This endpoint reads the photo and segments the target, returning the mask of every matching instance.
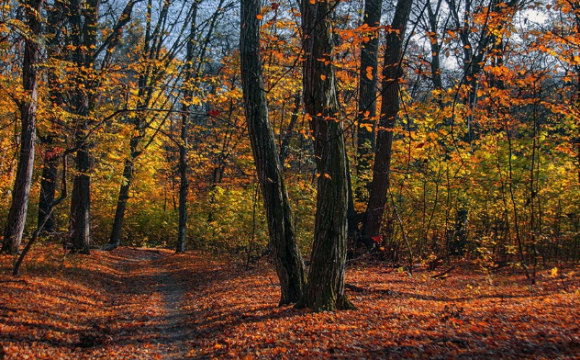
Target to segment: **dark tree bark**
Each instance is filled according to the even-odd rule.
[[[179,197],[179,214],[178,233],[176,251],[178,253],[184,253],[186,248],[187,228],[187,199],[189,187],[189,180],[188,149],[189,143],[188,139],[189,129],[189,119],[185,120],[182,120],[181,129],[181,134],[182,142],[179,147],[179,174],[180,178]],[[190,116],[186,114],[182,114],[183,117]]]
[[[440,90],[443,89],[443,85],[441,73],[440,58],[440,51],[441,47],[439,41],[438,35],[437,16],[441,8],[442,0],[438,0],[434,11],[432,7],[430,0],[427,4],[427,9],[428,21],[431,34],[430,36],[431,38],[430,45],[431,43],[431,59],[430,63],[431,69],[431,79],[433,83],[434,89]]]
[[[191,106],[190,104],[193,97],[193,90],[187,87],[183,92],[183,99],[181,119],[180,139],[179,146],[179,162],[178,162],[180,181],[179,194],[179,214],[178,233],[176,251],[178,253],[184,253],[186,248],[187,228],[187,199],[189,188],[189,164],[188,160],[189,140],[189,128],[191,115],[189,112]],[[196,0],[193,5],[194,6],[190,32],[186,48],[186,53],[185,76],[184,83],[190,83],[193,77],[193,65],[195,45],[194,41],[197,30],[197,19],[198,3]]]
[[[306,278],[303,260],[297,245],[291,209],[284,181],[273,130],[270,124],[262,74],[262,66],[259,52],[260,46],[259,24],[260,0],[246,0],[241,3],[241,39],[240,48],[244,105],[249,134],[257,172],[263,196],[270,237],[270,246],[273,251],[278,276],[280,280],[281,292],[280,305],[297,302],[302,296]]]
[[[39,17],[44,0],[25,0],[25,10],[26,22],[31,32],[25,40],[25,48],[22,72],[23,88],[25,92],[25,98],[20,102],[21,125],[21,142],[19,158],[13,193],[12,201],[7,220],[1,252],[15,253],[19,251],[25,226],[34,164],[36,132],[36,115],[38,96],[37,90],[38,84],[38,74],[37,65],[39,61],[41,51],[39,41],[35,38],[40,35],[42,22]]]
[[[311,308],[315,311],[330,311],[355,308],[346,297],[344,283],[347,243],[347,205],[348,199],[347,168],[343,123],[339,118],[339,108],[335,82],[335,76],[332,62],[333,50],[331,15],[338,1],[319,1],[312,3],[308,1],[302,1],[302,21],[304,60],[303,71],[303,92],[305,109],[309,117],[314,140],[316,164],[318,178],[317,191],[317,206],[315,222],[315,233],[308,282],[303,296],[297,306]]]
[[[374,130],[376,121],[373,119],[376,115],[377,84],[378,78],[377,74],[378,60],[379,30],[380,22],[382,11],[382,0],[365,0],[365,5],[363,23],[371,29],[370,41],[361,43],[361,54],[359,80],[359,97],[358,102],[359,112],[357,132],[357,174],[360,176],[369,169],[374,150],[375,140]],[[362,200],[362,193],[357,194],[358,200]],[[367,181],[364,186],[365,188],[369,185]]]
[[[49,213],[49,207],[55,199],[57,178],[58,174],[58,150],[55,146],[56,137],[49,129],[49,133],[43,136],[39,136],[46,150],[44,155],[43,168],[40,186],[40,194],[38,210],[38,225],[42,224],[45,215]],[[62,1],[55,0],[51,8],[47,9],[47,27],[46,31],[48,35],[46,47],[48,58],[60,58],[58,49],[62,46],[63,37],[61,28],[65,17],[64,5]],[[49,90],[49,98],[54,108],[60,108],[64,106],[63,96],[58,84],[60,80],[53,69],[48,69],[47,79]],[[43,231],[52,234],[55,230],[54,213],[46,219]],[[51,119],[55,128],[58,119]]]
[[[392,152],[393,134],[396,117],[400,107],[399,98],[399,79],[402,73],[401,69],[402,51],[403,43],[406,27],[410,14],[413,0],[398,0],[395,13],[391,26],[391,31],[387,34],[384,59],[382,89],[382,99],[377,137],[377,145],[373,170],[373,179],[363,227],[363,237],[368,238],[378,236],[385,206],[387,201],[387,194],[390,183],[390,168]]]
[[[129,158],[125,160],[122,182],[119,192],[117,204],[113,226],[109,242],[107,249],[113,249],[121,244],[121,237],[123,222],[131,184],[133,179],[134,163],[138,153],[136,149],[137,143],[136,137],[133,137],[130,141],[131,152]]]
[[[43,219],[49,212],[49,206],[55,200],[56,184],[58,173],[58,157],[53,148],[53,136],[47,136],[44,142],[47,149],[45,150],[43,169],[41,179],[40,194],[38,214],[38,225],[39,225],[44,221],[45,225],[43,226],[43,230],[49,233],[54,232],[55,228],[54,218],[52,214],[45,221]]]
[[[79,74],[75,80],[76,90],[73,97],[72,109],[77,118],[78,125],[75,134],[75,146],[76,150],[75,161],[77,171],[74,178],[71,202],[71,214],[69,234],[72,244],[72,251],[88,254],[91,239],[90,226],[90,145],[88,137],[91,124],[89,118],[94,101],[94,92],[95,83]],[[84,67],[88,69],[93,68],[93,52],[96,47],[98,19],[100,0],[91,0],[87,1],[75,0],[69,3],[70,16],[69,21],[72,30],[71,39],[74,47],[73,62],[79,68]]]
[[[74,178],[71,202],[71,212],[70,235],[72,246],[72,251],[86,254],[90,253],[89,247],[91,239],[90,226],[90,177],[89,173],[90,169],[90,159],[89,146],[83,138],[82,140],[83,144],[77,143],[79,148],[76,153],[75,161],[77,172]]]

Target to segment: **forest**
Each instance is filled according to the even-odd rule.
[[[571,0],[0,0],[0,359],[45,358],[289,358],[580,358],[580,305],[580,2]]]

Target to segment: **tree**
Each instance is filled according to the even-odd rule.
[[[407,24],[412,6],[413,0],[398,0],[394,17],[386,39],[384,58],[382,88],[382,98],[377,137],[377,141],[373,171],[373,176],[369,199],[365,216],[365,222],[363,226],[363,236],[367,238],[378,236],[383,215],[387,200],[387,196],[390,180],[390,170],[395,122],[399,109],[399,79],[402,74],[401,70],[403,43]]]
[[[179,33],[173,49],[167,52],[162,52],[164,32],[170,30],[161,24],[167,24],[167,18],[170,12],[171,1],[164,1],[156,25],[153,24],[153,0],[148,1],[145,29],[145,34],[143,39],[141,59],[144,63],[138,74],[137,112],[131,119],[133,129],[129,145],[129,155],[125,160],[122,175],[122,180],[118,196],[113,225],[107,249],[112,250],[121,244],[121,236],[127,203],[134,176],[135,161],[141,156],[146,148],[151,144],[158,132],[154,132],[146,142],[145,140],[149,124],[148,117],[149,113],[147,110],[153,101],[155,85],[166,79],[163,75],[166,69],[173,60],[177,51],[176,45],[181,38],[182,32]],[[125,9],[122,19],[125,23],[129,22],[134,2],[130,1]]]
[[[90,116],[95,104],[96,90],[96,82],[88,78],[83,72],[94,68],[94,59],[93,55],[97,42],[97,31],[100,0],[74,0],[69,2],[69,22],[71,29],[71,44],[74,50],[72,57],[77,72],[73,80],[74,88],[72,95],[71,110],[76,122],[76,129],[74,133],[74,139],[76,172],[73,182],[69,235],[72,243],[72,250],[85,254],[89,254],[90,234],[90,170],[91,166],[90,159],[90,152],[89,133],[92,121]]]
[[[260,56],[260,0],[248,0],[241,3],[241,26],[240,47],[242,78],[245,114],[258,177],[262,192],[270,237],[270,246],[272,250],[281,287],[281,296],[280,305],[295,303],[301,298],[306,279],[303,260],[297,245],[291,209],[285,184],[273,130],[269,120],[267,102],[262,74],[262,66]]]
[[[70,45],[72,49],[72,61],[75,72],[72,81],[72,89],[69,101],[71,113],[75,121],[74,140],[76,171],[73,182],[69,234],[72,244],[72,250],[87,254],[89,253],[89,244],[91,240],[90,219],[91,189],[91,157],[90,153],[91,145],[91,135],[104,121],[96,121],[95,112],[102,95],[99,91],[105,76],[97,76],[97,70],[104,73],[112,63],[113,51],[120,41],[123,29],[129,22],[134,5],[143,0],[129,0],[111,31],[101,38],[98,35],[101,0],[75,0],[68,3],[68,22],[70,26]]]
[[[359,71],[359,89],[358,108],[359,114],[357,128],[357,173],[359,177],[364,177],[364,172],[369,169],[373,154],[375,138],[375,124],[378,75],[377,77],[380,20],[382,12],[382,0],[365,0],[363,19],[363,29],[367,31],[369,40],[361,42],[360,68]],[[368,181],[363,181],[365,189],[369,186]],[[358,194],[358,200],[361,200],[361,194]]]
[[[40,193],[38,211],[38,226],[42,223],[45,215],[49,213],[49,207],[55,198],[57,177],[58,173],[58,154],[59,150],[55,143],[58,135],[58,125],[59,116],[57,115],[59,111],[52,111],[50,117],[52,128],[46,130],[46,134],[40,134],[39,138],[45,149],[43,167],[40,186]],[[65,8],[63,2],[59,0],[55,0],[52,5],[47,11],[46,43],[47,55],[48,61],[62,61],[60,54],[63,38],[63,33],[61,29],[66,18],[64,10]],[[47,72],[48,97],[53,109],[60,109],[64,107],[62,89],[58,86],[59,80],[57,70],[49,66]],[[54,217],[52,214],[46,221],[43,231],[51,234],[55,229]]]
[[[40,15],[44,0],[27,0],[23,3],[25,10],[25,21],[29,31],[25,38],[25,47],[22,76],[24,95],[19,105],[21,120],[21,144],[17,172],[15,180],[12,201],[4,234],[4,240],[1,252],[15,253],[19,251],[26,221],[29,198],[34,162],[36,134],[36,117],[38,98],[38,65],[41,53],[40,38],[42,20]]]
[[[315,311],[330,311],[355,308],[346,297],[344,283],[347,243],[347,205],[348,199],[347,166],[343,122],[339,117],[339,109],[333,64],[333,42],[331,16],[339,1],[302,1],[302,37],[304,54],[303,75],[303,95],[305,108],[314,140],[317,176],[317,198],[314,239],[308,281],[304,294],[297,307],[310,307]]]

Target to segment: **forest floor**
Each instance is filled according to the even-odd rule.
[[[246,271],[239,264],[197,252],[175,255],[170,250],[119,248],[111,252],[95,251],[89,256],[66,256],[55,246],[35,247],[26,262],[20,277],[10,277],[11,256],[0,256],[0,359],[255,359],[416,359],[580,359],[580,271],[573,269],[544,270],[538,274],[538,284],[531,286],[523,275],[511,272],[488,274],[460,267],[439,278],[432,278],[438,273],[419,270],[412,276],[379,263],[356,263],[347,269],[347,283],[352,285],[348,295],[359,310],[330,313],[319,313],[278,306],[278,291],[276,275],[268,264],[262,263],[259,268]]]

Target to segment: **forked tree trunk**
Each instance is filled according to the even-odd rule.
[[[38,75],[37,66],[40,55],[40,43],[35,37],[40,34],[41,26],[40,12],[43,4],[43,0],[27,0],[25,4],[26,22],[31,31],[25,41],[24,61],[22,71],[23,88],[25,92],[25,96],[20,105],[21,122],[22,126],[21,133],[21,145],[18,166],[14,185],[12,201],[4,233],[4,240],[1,252],[15,253],[19,251],[26,220],[34,162],[36,131],[36,115],[38,95],[37,91],[38,83]]]
[[[269,120],[267,104],[262,75],[262,66],[259,52],[260,46],[259,26],[260,0],[244,0],[241,4],[241,42],[240,46],[243,92],[245,113],[259,182],[262,190],[270,237],[270,244],[274,257],[281,288],[281,294],[280,305],[297,302],[302,296],[306,278],[303,260],[297,245],[292,215],[277,148],[274,133]]]
[[[344,282],[347,244],[347,200],[348,196],[347,169],[343,122],[338,118],[339,110],[332,59],[333,50],[331,16],[338,1],[322,1],[316,2],[302,1],[302,22],[304,55],[303,76],[303,92],[305,109],[309,117],[314,140],[317,173],[318,177],[317,190],[317,203],[314,240],[308,282],[303,296],[297,306],[311,308],[315,311],[330,311],[355,308],[346,297]]]
[[[411,12],[412,0],[398,0],[396,9],[390,32],[387,34],[384,59],[382,89],[382,99],[377,138],[377,145],[373,170],[373,177],[362,236],[367,239],[378,236],[382,219],[387,201],[387,194],[390,183],[390,170],[395,120],[400,107],[399,100],[399,79],[401,75],[401,65],[402,49],[406,26]]]

